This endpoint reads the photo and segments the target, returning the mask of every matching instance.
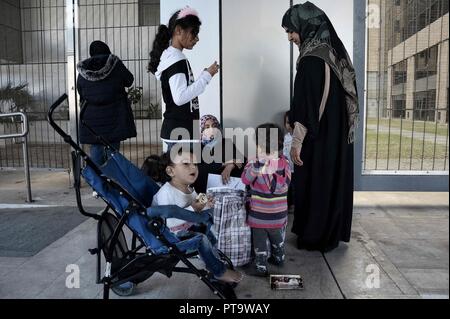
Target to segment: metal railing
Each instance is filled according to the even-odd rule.
[[[8,113],[0,114],[0,118],[9,117],[14,118],[19,116],[22,118],[21,125],[22,129],[21,133],[16,133],[10,134],[0,135],[0,139],[19,138],[23,138],[22,144],[23,146],[24,168],[27,190],[27,202],[32,202],[31,186],[30,177],[29,167],[28,154],[28,143],[27,136],[29,131],[27,115],[22,112],[16,112],[12,113]]]

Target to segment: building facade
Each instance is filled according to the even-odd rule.
[[[368,7],[369,14],[367,36],[367,104],[369,117],[396,118],[421,121],[435,121],[441,123],[448,123],[449,52],[449,0],[369,0]]]

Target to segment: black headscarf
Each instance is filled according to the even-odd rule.
[[[349,56],[342,42],[338,36],[331,22],[325,13],[309,1],[302,4],[295,5],[288,10],[283,17],[281,26],[289,32],[295,32],[299,34],[301,42],[299,47],[300,53],[297,62],[297,69],[301,59],[307,56],[315,56],[321,58],[329,65],[336,75],[344,88],[346,95],[346,106],[350,129],[348,137],[349,143],[353,143],[354,139],[354,130],[357,124],[359,112],[355,73],[353,65]]]
[[[106,55],[111,54],[111,52],[107,44],[101,41],[97,40],[95,41],[93,41],[90,45],[89,51],[91,58],[92,56],[101,55]]]

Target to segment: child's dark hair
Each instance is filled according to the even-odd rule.
[[[143,164],[142,170],[149,176],[154,180],[161,183],[170,182],[171,178],[166,172],[166,168],[175,164],[171,157],[171,151],[169,150],[160,156],[156,155],[149,156]],[[189,147],[182,147],[178,148],[177,154],[180,155],[185,151],[193,153],[193,146],[189,144]],[[150,166],[147,170],[147,165]],[[154,176],[150,175],[154,173]],[[144,165],[146,167],[144,170]]]
[[[286,113],[285,111],[284,118],[284,122],[285,124],[287,119],[288,119],[290,124],[291,119],[291,113],[292,112],[288,111]]]
[[[285,111],[284,117],[284,121],[283,126],[287,125],[286,124],[287,121],[288,123],[291,127],[292,129],[292,124],[291,111],[287,111],[286,113]]]
[[[156,71],[160,62],[161,55],[169,46],[170,41],[175,30],[176,26],[180,26],[184,30],[190,30],[191,33],[195,38],[198,34],[200,29],[201,21],[197,16],[193,15],[188,15],[182,18],[178,19],[178,14],[180,13],[180,9],[171,16],[171,17],[167,26],[162,23],[159,27],[153,43],[152,50],[150,53],[150,61],[148,65],[148,71],[154,74]]]
[[[262,148],[267,154],[277,151],[279,152],[283,150],[283,134],[282,130],[278,125],[271,123],[260,124],[256,129],[256,144]],[[276,135],[278,136],[274,136],[274,132]]]
[[[150,177],[156,182],[162,182],[162,175],[160,163],[160,156],[158,155],[150,155],[145,159],[141,168],[144,174]]]

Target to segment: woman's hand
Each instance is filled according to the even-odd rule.
[[[228,184],[230,180],[230,176],[232,171],[234,168],[234,163],[229,163],[227,164],[226,164],[221,174],[222,178],[223,184]]]
[[[206,71],[207,71],[211,74],[212,78],[216,73],[217,75],[219,68],[219,64],[218,66],[217,61],[215,61],[211,66],[206,69]]]
[[[299,166],[303,166],[303,162],[300,157],[301,151],[301,145],[300,147],[296,147],[292,146],[290,152],[290,154],[291,158],[295,165]]]

